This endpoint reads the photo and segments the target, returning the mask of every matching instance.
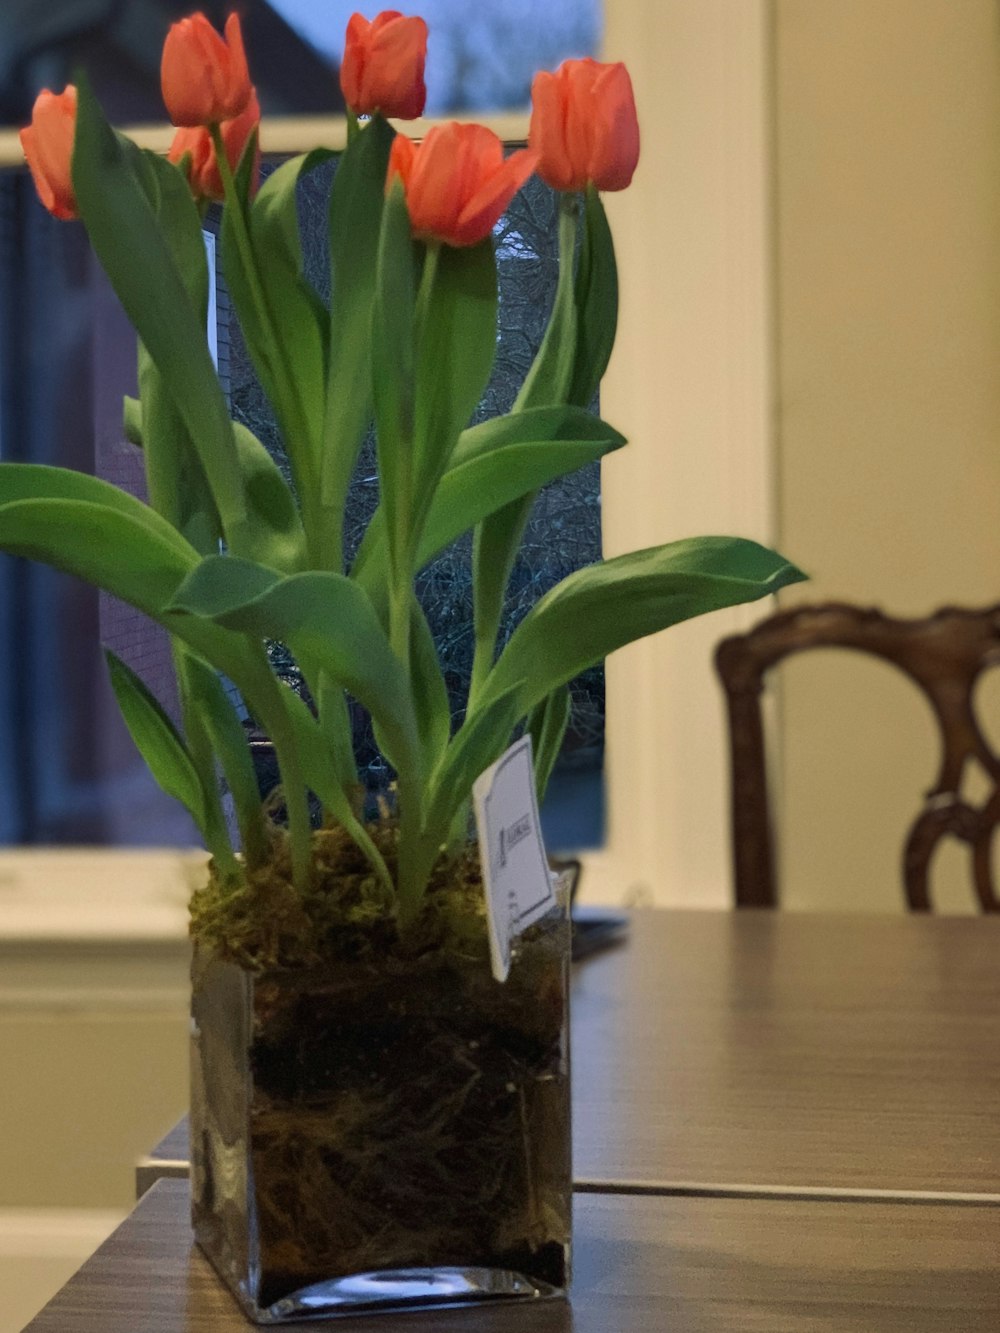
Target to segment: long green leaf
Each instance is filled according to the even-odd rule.
[[[198,555],[177,531],[147,506],[104,482],[69,471],[36,465],[4,464],[0,466],[0,551],[33,559],[75,575],[115,595],[163,624],[236,682],[253,708],[272,678],[268,671],[250,670],[243,638],[204,620],[167,624],[164,612],[187,575],[199,566]],[[38,487],[65,489],[55,498],[13,498],[35,493]],[[101,495],[101,503],[75,496]]]
[[[416,466],[413,507],[417,528],[430,507],[439,479],[447,467],[457,441],[479,403],[489,379],[495,357],[497,330],[497,270],[492,238],[488,238],[475,247],[441,247],[432,268],[433,280],[422,288],[417,316],[418,356],[416,372],[415,427]]]
[[[188,751],[200,781],[204,797],[205,813],[203,835],[224,881],[239,880],[241,873],[234,851],[222,803],[216,755],[204,708],[193,689],[189,669],[191,654],[184,645],[175,640],[173,644],[175,668]]]
[[[528,491],[533,496],[538,488],[624,445],[623,436],[594,415],[575,408],[544,408],[493,419],[463,432],[453,453],[451,463],[439,482],[423,531],[416,564],[422,566],[485,516]],[[375,511],[358,552],[353,572],[369,590],[385,579],[385,543],[384,516],[380,508]]]
[[[305,533],[295,500],[279,468],[260,440],[243,423],[233,422],[234,438],[252,527],[248,544],[254,560],[285,573],[302,572],[307,566],[308,558]],[[128,438],[139,447],[145,447],[142,406],[136,399],[125,398],[125,422]]]
[[[157,618],[184,578],[197,564],[196,554],[172,528],[170,539],[155,531],[151,523],[109,505],[74,499],[31,499],[0,505],[0,550],[34,559],[71,573],[111,592]]]
[[[532,709],[527,721],[527,729],[531,735],[537,801],[540,805],[543,801],[552,771],[559,754],[571,714],[571,700],[569,688],[564,684],[550,694]]]
[[[203,327],[208,314],[209,276],[202,221],[187,180],[178,167],[159,154],[139,148],[125,136],[117,135],[118,141],[126,161],[131,168],[157,220],[161,234],[169,250],[178,274]]]
[[[191,563],[196,559],[195,551],[170,523],[149,506],[108,482],[68,469],[39,464],[1,463],[0,468],[0,507],[26,500],[81,501],[114,511],[126,517],[146,531],[150,540],[164,542]],[[0,549],[4,549],[5,522],[0,519]],[[58,543],[60,534],[49,532],[48,536]]]
[[[451,733],[451,713],[449,695],[432,633],[422,608],[414,595],[411,602],[410,651],[410,678],[419,734],[425,758],[424,768],[428,773],[435,767],[448,744]]]
[[[330,345],[321,483],[323,507],[335,543],[330,566],[340,571],[343,516],[349,485],[372,410],[371,353],[371,329],[377,259],[388,157],[395,132],[378,114],[352,139],[340,160],[334,177],[329,209],[331,277]]]
[[[221,237],[224,270],[250,356],[277,416],[289,458],[305,504],[309,504],[317,483],[325,390],[327,313],[303,275],[294,190],[301,175],[331,155],[322,149],[284,163],[265,181],[248,211],[240,217],[239,206],[228,202],[223,214]],[[249,254],[241,242],[244,235],[249,236]]]
[[[184,653],[184,671],[194,704],[201,716],[202,723],[212,747],[220,762],[232,795],[247,863],[251,868],[263,864],[267,859],[269,847],[256,775],[247,736],[215,670],[191,652]]]
[[[190,753],[170,718],[140,678],[110,650],[105,650],[112,688],[129,733],[152,775],[164,792],[184,805],[205,837],[206,831],[204,791]]]
[[[300,572],[308,566],[306,535],[295,499],[279,468],[260,440],[246,426],[234,422],[234,435],[239,463],[245,489],[248,511],[253,523],[252,537],[248,545],[248,557],[286,573]]]
[[[364,825],[357,817],[343,788],[332,753],[325,743],[325,733],[300,697],[289,689],[286,704],[292,719],[306,783],[366,855],[387,893],[391,896],[394,891],[391,875],[381,854]]]
[[[180,535],[161,519],[169,537],[155,531],[149,522],[106,505],[71,499],[43,500],[38,498],[0,505],[0,550],[38,560],[82,578],[118,596],[155,619],[233,680],[276,744],[283,769],[294,775],[295,757],[285,712],[274,707],[275,691],[281,690],[268,668],[263,648],[250,654],[246,638],[198,617],[168,617],[165,612],[186,575],[198,566],[197,556]],[[293,784],[289,805],[296,883],[304,884],[308,877],[308,812]]]
[[[515,630],[487,680],[479,707],[505,693],[517,681],[524,681],[519,704],[525,714],[551,692],[623,645],[705,612],[756,600],[806,577],[780,555],[753,542],[736,538],[707,537],[689,539],[629,554],[576,571],[543,596]]]
[[[78,206],[94,248],[128,316],[155,363],[197,449],[232,550],[241,551],[247,522],[228,413],[208,350],[203,321],[190,298],[171,249],[158,226],[155,213],[122,145],[102,114],[84,77],[78,87],[78,107],[73,166],[73,180]]]
[[[356,583],[336,573],[314,572],[283,578],[258,565],[228,557],[204,559],[178,591],[170,611],[209,619],[229,629],[286,642],[299,661],[314,663],[370,710],[386,743],[386,756],[401,775],[408,778],[421,770],[418,732],[406,675],[393,653],[371,601]]]
[[[447,836],[447,829],[454,814],[468,798],[474,781],[487,767],[498,759],[508,745],[511,733],[523,711],[520,700],[525,682],[515,681],[498,692],[473,715],[467,718],[452,740],[438,769],[431,779],[426,828],[440,842]]]
[[[139,349],[139,378],[142,420],[149,424],[143,433],[144,457],[148,494],[151,507],[166,518],[200,554],[207,554],[218,549],[222,531],[221,521],[198,456],[184,422],[165,386],[163,378],[141,343]]]
[[[185,422],[148,351],[139,343],[139,386],[150,426],[144,442],[144,460],[149,504],[171,522],[202,554],[217,548],[223,526],[200,459]],[[120,137],[119,142],[150,205],[190,301],[203,325],[207,317],[209,278],[201,219],[185,177],[171,162]]]

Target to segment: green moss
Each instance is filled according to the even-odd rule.
[[[403,935],[398,927],[396,898],[387,893],[359,848],[338,825],[313,832],[313,872],[308,890],[302,894],[294,887],[288,843],[282,830],[275,830],[271,858],[266,865],[249,872],[237,887],[223,880],[213,862],[207,884],[194,893],[190,906],[191,937],[221,960],[233,962],[254,973],[287,968],[314,967],[331,961],[377,957],[411,957],[440,949],[468,956],[488,950],[483,886],[475,847],[450,860],[443,856],[434,868],[419,917]],[[397,825],[391,819],[370,824],[369,831],[393,875],[396,868]]]

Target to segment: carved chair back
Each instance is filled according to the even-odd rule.
[[[800,607],[773,615],[748,632],[725,639],[718,646],[714,660],[727,697],[730,732],[733,857],[736,907],[776,907],[777,895],[765,760],[761,697],[766,671],[792,653],[824,646],[854,649],[893,663],[916,684],[931,707],[941,732],[941,760],[937,776],[907,834],[902,859],[904,893],[910,911],[930,911],[929,869],[940,840],[951,836],[970,847],[972,880],[981,911],[1000,911],[991,862],[993,832],[1000,820],[1000,758],[983,733],[975,715],[974,690],[982,671],[1000,662],[1000,604],[980,610],[947,607],[924,619],[894,619],[877,610],[830,603]],[[963,778],[972,764],[978,764],[992,787],[982,805],[971,804],[961,793]]]

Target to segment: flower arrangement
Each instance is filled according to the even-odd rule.
[[[287,161],[260,182],[259,109],[235,15],[219,35],[200,13],[171,27],[163,51],[161,83],[176,135],[166,158],[142,150],[108,125],[87,83],[40,96],[22,142],[43,203],[58,218],[80,217],[139,338],[139,398],[125,400],[125,433],[144,450],[148,504],[88,475],[42,466],[0,463],[0,549],[57,565],[129,601],[171,632],[182,716],[179,730],[131,669],[109,653],[111,680],[133,738],[161,786],[191,810],[211,854],[210,884],[193,899],[192,1199],[196,1237],[251,1318],[264,1321],[377,1307],[566,1294],[571,1208],[565,901],[525,931],[505,982],[490,974],[482,884],[469,834],[470,789],[524,727],[532,736],[537,790],[543,792],[568,722],[568,681],[621,646],[693,615],[761,597],[802,576],[780,556],[744,539],[706,538],[675,542],[580,568],[543,596],[501,646],[504,594],[534,496],[548,483],[623,446],[623,436],[588,410],[612,352],[617,314],[616,260],[600,192],[628,187],[640,156],[631,82],[623,65],[577,60],[535,77],[529,144],[509,154],[487,127],[447,122],[415,142],[388,122],[422,114],[427,27],[419,17],[351,18],[341,74],[348,123],[328,206],[332,299],[327,309],[304,278],[295,205],[298,179],[333,154],[321,149]],[[495,360],[498,295],[492,228],[532,172],[559,192],[559,278],[546,333],[510,412],[470,427]],[[208,276],[200,222],[209,201],[222,201],[221,263],[249,353],[276,415],[292,476],[291,488],[257,437],[230,418],[205,340]],[[473,530],[474,659],[463,721],[454,727],[443,671],[414,582],[422,565]],[[276,827],[260,799],[248,742],[220,677],[231,679],[277,751],[288,827]],[[352,562],[345,561],[344,507],[363,441],[374,421],[381,500]],[[348,700],[364,706],[395,781],[376,819],[359,797]],[[310,702],[278,682],[266,643],[286,644],[309,686]],[[220,768],[233,797],[242,855],[230,840],[216,779]],[[322,805],[321,827],[312,827],[310,792]]]
[[[351,17],[341,72],[348,131],[329,200],[332,301],[327,310],[303,277],[295,210],[296,181],[331,153],[321,149],[285,162],[260,185],[259,108],[235,14],[220,35],[200,13],[171,26],[162,52],[162,92],[177,134],[166,159],[139,148],[107,123],[87,83],[39,96],[21,141],[42,202],[57,218],[80,218],[139,337],[139,399],[125,401],[126,433],[144,449],[148,505],[93,477],[39,465],[0,463],[0,548],[70,570],[137,606],[171,632],[184,724],[178,731],[127,665],[108,655],[114,689],[135,741],[161,785],[190,809],[211,852],[215,880],[230,895],[259,873],[282,873],[300,894],[314,884],[318,860],[306,793],[318,795],[325,825],[346,833],[403,929],[417,918],[432,871],[466,846],[470,785],[525,725],[534,737],[538,788],[543,791],[567,721],[567,681],[623,644],[696,614],[763,596],[802,576],[781,557],[746,540],[709,538],[676,542],[582,568],[541,598],[500,652],[497,639],[505,588],[530,505],[540,486],[625,444],[614,428],[586,411],[611,354],[618,306],[614,251],[599,192],[626,188],[639,161],[639,128],[625,66],[578,59],[535,77],[529,145],[507,155],[493,132],[475,124],[437,124],[418,144],[388,123],[423,113],[426,24],[389,10],[373,20]],[[510,413],[469,428],[495,353],[497,284],[491,229],[532,172],[559,192],[560,279],[544,340]],[[230,418],[204,339],[208,279],[200,222],[210,200],[222,200],[221,259],[249,352],[276,414],[294,481],[294,494],[259,440]],[[475,660],[464,722],[453,731],[441,667],[414,589],[414,575],[434,554],[474,529]],[[370,710],[380,747],[396,776],[388,840],[359,807],[345,696]],[[287,831],[274,828],[262,810],[246,741],[218,674],[229,677],[275,745],[287,808]],[[344,505],[363,437],[375,420],[381,502],[350,569],[343,554]],[[311,689],[312,707],[276,680],[264,650],[269,638],[287,643]],[[234,797],[243,857],[233,851],[218,794],[217,765]]]

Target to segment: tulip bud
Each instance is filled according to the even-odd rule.
[[[426,99],[424,76],[427,40],[427,25],[421,17],[405,17],[396,11],[383,11],[371,23],[358,13],[353,14],[348,23],[345,48],[340,74],[341,87],[347,106],[357,115],[380,113],[385,117],[413,119],[422,115]]]
[[[247,106],[252,91],[239,19],[235,13],[229,16],[225,25],[225,40],[200,12],[171,25],[164,43],[161,64],[161,82],[163,98],[172,122],[183,127],[206,126],[238,117]]]
[[[565,61],[555,73],[539,72],[533,82],[529,145],[539,153],[538,174],[549,186],[562,191],[580,191],[590,182],[600,190],[623,190],[631,181],[639,157],[639,131],[630,77],[623,63],[604,64],[588,59]]]
[[[473,245],[486,238],[514,196],[535,169],[536,153],[524,148],[504,158],[502,141],[490,130],[480,125],[451,122],[433,128],[418,146],[401,134],[395,137],[390,154],[387,176],[387,191],[397,176],[402,180],[412,231],[418,239],[443,242],[456,247]]]
[[[68,85],[62,93],[57,95],[46,89],[41,91],[35,101],[30,125],[20,131],[20,142],[40,199],[49,212],[59,219],[72,219],[78,216],[71,176],[71,167],[76,121],[77,92],[73,85]]]
[[[211,135],[208,129],[201,127],[181,127],[176,133],[168,153],[168,160],[183,166],[187,155],[186,174],[193,194],[197,200],[206,199],[220,201],[224,198],[224,186]],[[260,109],[255,89],[251,89],[250,101],[239,116],[221,123],[220,131],[231,172],[235,173],[252,132],[260,125]],[[259,176],[260,152],[258,144],[250,189],[251,196],[255,193]]]

